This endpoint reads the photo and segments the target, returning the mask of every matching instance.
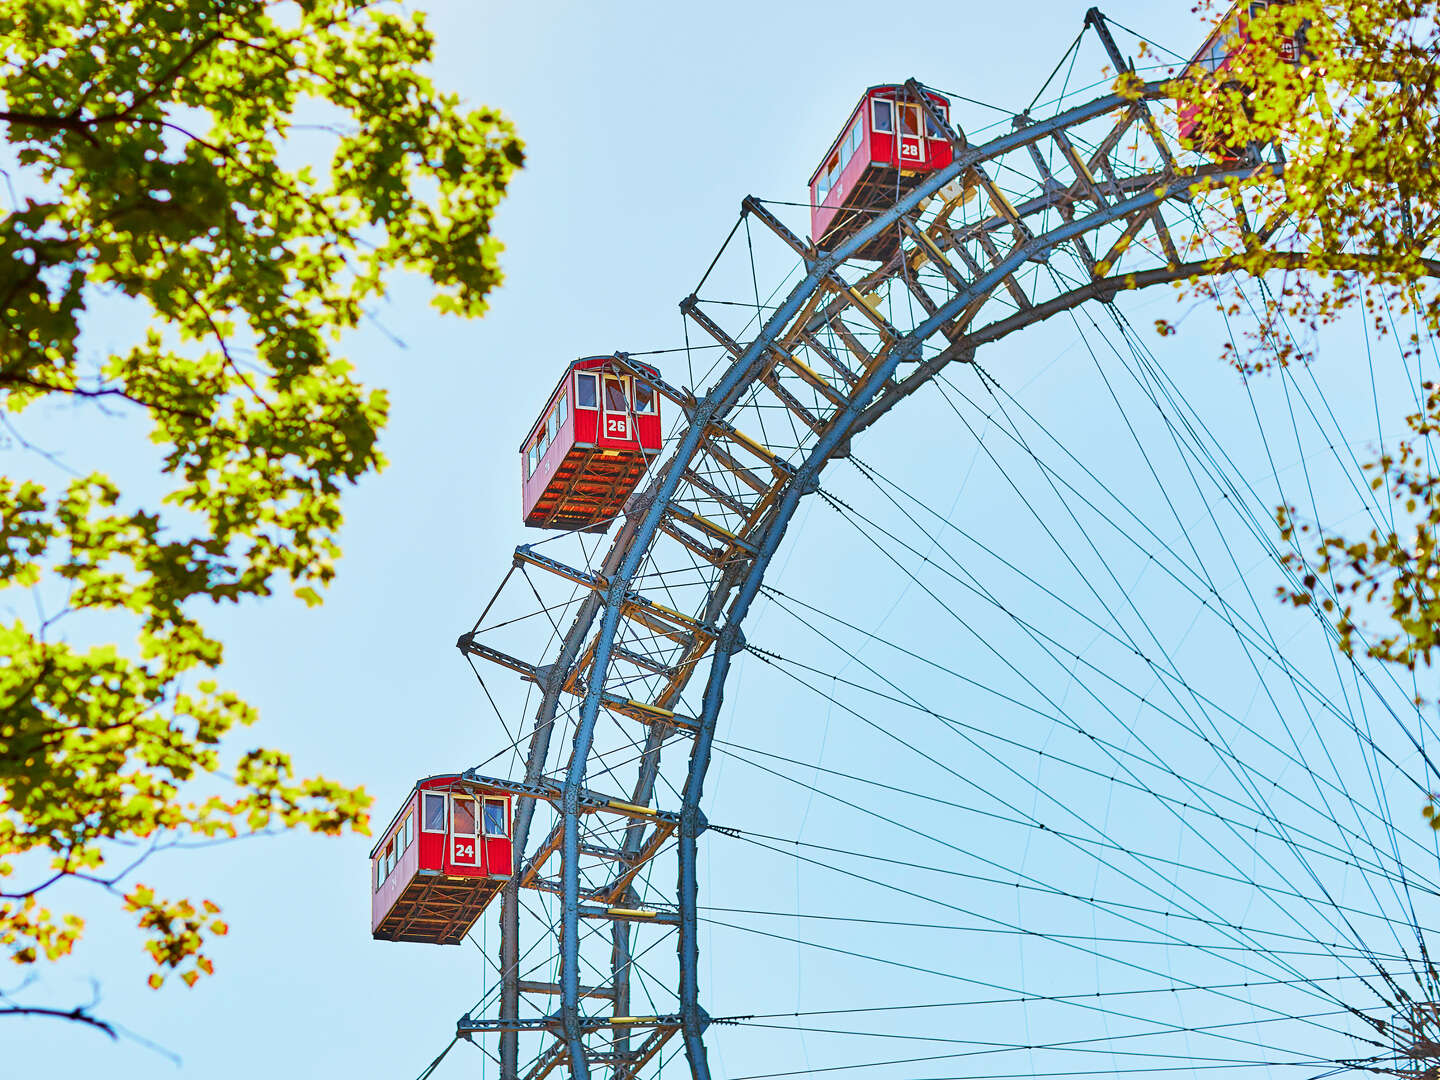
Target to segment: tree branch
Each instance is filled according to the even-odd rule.
[[[120,111],[87,118],[79,116],[79,106],[69,114],[58,116],[50,114],[9,111],[0,111],[0,121],[45,129],[74,131],[88,135],[93,127],[111,125],[125,122],[151,101],[201,52],[227,36],[222,26],[209,35],[198,40],[153,82],[150,88],[129,105]]]
[[[202,421],[209,419],[203,413],[142,399],[118,388],[105,388],[89,389],[81,387],[60,385],[20,375],[0,374],[0,385],[8,383],[23,385],[40,390],[63,393],[85,398],[117,397],[144,408],[151,409]]]
[[[0,1016],[37,1016],[68,1020],[89,1025],[104,1033],[113,1040],[118,1040],[117,1033],[111,1024],[92,1016],[79,1006],[69,1010],[40,1007],[14,1006],[0,1009]]]

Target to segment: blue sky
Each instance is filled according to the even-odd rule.
[[[391,391],[393,416],[384,445],[391,467],[349,495],[342,568],[323,608],[311,612],[283,598],[210,617],[226,642],[226,681],[261,709],[253,740],[290,749],[303,769],[366,785],[384,821],[418,776],[468,767],[507,742],[453,643],[473,623],[521,542],[517,447],[563,364],[580,355],[677,347],[683,342],[679,304],[733,223],[743,195],[801,201],[805,180],[866,85],[909,78],[1014,109],[1025,105],[1080,29],[1085,7],[1056,0],[884,8],[869,4],[632,5],[443,3],[424,4],[439,39],[435,81],[511,116],[527,143],[527,162],[497,220],[507,278],[482,322],[437,317],[420,282],[404,281],[345,346],[367,380]],[[302,1076],[412,1077],[449,1041],[455,1020],[489,984],[480,952],[370,942],[365,839],[291,836],[198,851],[146,869],[148,881],[220,901],[233,932],[213,949],[217,975],[193,989],[144,990],[145,957],[121,917],[95,909],[85,948],[46,976],[55,1000],[86,1000],[98,983],[97,1012],[179,1057],[181,1074],[223,1080],[275,1069]],[[825,505],[803,509],[773,581],[788,595],[832,610],[879,640],[849,637],[852,649],[949,715],[994,719],[1018,739],[1079,755],[1062,732],[943,682],[885,642],[967,663],[991,685],[1021,694],[1019,676],[1005,670]],[[903,762],[883,732],[800,691],[764,664],[745,664],[733,680],[721,737],[840,772],[869,768],[919,792],[1014,787],[1006,801],[1040,812],[1049,791],[1108,827],[1118,820],[1184,862],[1204,839],[1106,789],[1040,768],[1023,782],[971,755],[962,769]],[[1085,568],[1067,572],[1035,522],[1057,508],[1009,489],[1003,439],[997,468],[941,398],[921,396],[857,445],[858,454],[938,510],[1085,604],[1092,603],[1081,523],[1056,525]],[[1178,492],[1168,508],[1106,410],[1106,388],[1074,323],[1059,320],[990,349],[981,361],[1078,457],[1097,466],[1125,504],[1178,540],[1192,530],[1209,566],[1224,559],[1216,539],[1202,539],[1205,499]],[[703,987],[716,1015],[830,1006],[841,1000],[939,1001],[956,992],[953,978],[872,968],[777,939],[710,931]],[[722,758],[712,772],[713,821],[933,863],[934,851],[878,822],[872,810],[893,800],[813,770],[805,774],[827,797]],[[709,838],[702,887],[711,903],[813,913],[828,903],[890,919],[934,919],[918,899],[831,878],[806,863]],[[1115,557],[1131,577],[1104,595],[1135,597],[1155,631],[1240,716],[1269,692],[1234,649],[1134,555]],[[168,1076],[176,1067],[134,1038],[115,1044],[75,1027],[37,1022],[0,1029],[4,1076]],[[1177,340],[1147,338],[1256,477],[1265,474],[1266,449],[1217,355],[1220,326],[1200,311]],[[851,926],[843,940],[955,971],[1006,973],[1014,986],[1034,984],[1022,942]],[[976,854],[1064,878],[1100,888],[1109,870],[1041,840],[1017,853],[1011,833],[987,830],[975,815],[932,806],[911,813]],[[764,1063],[875,1060],[899,1054],[779,1031],[724,1029],[712,1060],[725,1076],[765,1072]],[[843,678],[864,670],[800,632],[779,604],[763,604],[748,636]],[[1196,36],[1190,5],[1108,4],[1112,17],[1182,51]],[[989,640],[1044,682],[1051,699],[1086,708],[1083,687],[998,624]],[[979,886],[953,893],[955,904],[1020,923],[1044,921],[1055,901]],[[1362,449],[1376,434],[1350,372],[1321,369],[1344,428]],[[932,523],[905,527],[917,552],[984,568],[987,556]],[[970,1029],[1067,1031],[1077,1018],[1041,1012],[984,1020]],[[1083,639],[1087,629],[1016,583],[1017,602],[1038,622]],[[1185,313],[1168,291],[1124,301],[1135,327]],[[1028,962],[1066,967],[1073,986],[1103,978],[1094,955],[1059,960],[1042,952]],[[488,681],[511,724],[523,717],[524,688],[498,672]],[[852,699],[852,707],[913,742],[945,736],[910,732],[904,715]],[[883,499],[849,472],[835,481],[860,510],[883,512]],[[480,1055],[462,1048],[438,1076],[494,1075]],[[917,894],[950,887],[914,867],[886,877]],[[1310,447],[1275,448],[1273,474],[1291,475]],[[74,454],[138,461],[100,437]],[[1254,391],[1264,407],[1285,408],[1284,387],[1274,380]],[[1350,514],[1338,474],[1314,483]],[[819,931],[793,918],[768,929],[801,938]],[[957,106],[960,121],[975,128],[1000,115]],[[1404,387],[1383,387],[1388,416],[1397,416]],[[1100,668],[1125,662],[1102,643],[1091,656]],[[1115,700],[1110,711],[1144,719],[1142,705]],[[1304,635],[1310,624],[1278,614],[1283,632]],[[1238,564],[1217,587],[1232,588],[1254,564]],[[683,383],[682,362],[660,360],[665,377]],[[1163,445],[1164,426],[1150,419],[1142,435]],[[1303,654],[1325,668],[1323,647]],[[1266,578],[1257,602],[1273,603]]]

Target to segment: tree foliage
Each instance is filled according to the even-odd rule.
[[[1202,119],[1194,142],[1220,160],[1243,159],[1245,147],[1273,145],[1283,152],[1283,177],[1277,182],[1262,170],[1247,183],[1265,188],[1271,213],[1280,215],[1302,240],[1295,250],[1310,257],[1305,268],[1340,270],[1322,275],[1296,297],[1304,313],[1315,316],[1363,305],[1365,279],[1395,283],[1421,280],[1433,274],[1440,182],[1430,165],[1440,147],[1440,132],[1433,122],[1440,96],[1436,59],[1440,52],[1440,6],[1432,0],[1292,0],[1270,4],[1240,24],[1224,23],[1226,65],[1217,75],[1191,66],[1176,83],[1180,103],[1195,108]],[[1297,265],[1236,236],[1228,240],[1252,259],[1243,268],[1257,273]]]
[[[359,383],[337,346],[398,269],[426,276],[439,310],[476,317],[500,278],[491,218],[523,153],[509,122],[491,109],[468,109],[421,73],[435,46],[423,19],[386,4],[340,0],[0,0],[0,129],[5,133],[0,234],[0,421],[16,443],[31,415],[83,442],[100,408],[130,416],[118,431],[148,430],[162,494],[143,498],[99,471],[55,482],[43,448],[12,457],[0,482],[0,948],[24,970],[69,952],[84,932],[65,883],[87,883],[132,913],[156,965],[153,986],[173,972],[190,984],[212,968],[203,943],[227,929],[212,901],[163,897],[134,877],[149,853],[188,839],[233,837],[284,826],[331,833],[366,829],[368,796],[325,778],[298,779],[287,755],[274,750],[227,751],[226,736],[255,719],[254,709],[217,682],[223,647],[201,624],[208,606],[290,591],[312,605],[334,574],[343,489],[384,465],[376,440],[386,418],[386,396]],[[138,314],[135,338],[97,356],[86,327],[119,311]]]
[[[1399,336],[1402,355],[1414,360],[1425,336],[1440,333],[1440,306],[1434,286],[1436,241],[1440,234],[1440,124],[1440,5],[1432,0],[1295,0],[1258,13],[1220,78],[1191,70],[1181,81],[1180,100],[1205,116],[1200,145],[1223,157],[1242,156],[1244,146],[1275,145],[1284,152],[1283,176],[1234,181],[1237,196],[1247,187],[1260,190],[1270,213],[1291,224],[1300,242],[1288,252],[1229,238],[1243,268],[1258,278],[1285,269],[1279,285],[1265,289],[1249,351],[1231,356],[1245,370],[1309,359],[1304,335],[1358,310],[1373,333]],[[1433,542],[1440,516],[1432,439],[1440,428],[1440,395],[1427,383],[1419,409],[1407,418],[1408,435],[1398,448],[1367,463],[1373,489],[1388,493],[1395,527],[1352,539],[1297,520],[1293,507],[1280,507],[1277,516],[1285,541],[1314,540],[1308,548],[1295,547],[1286,562],[1301,576],[1300,588],[1283,590],[1297,604],[1320,603],[1336,624],[1340,648],[1413,669],[1419,661],[1429,665],[1440,639],[1440,596]],[[1365,634],[1357,622],[1362,608],[1384,617],[1382,629]],[[1284,42],[1294,42],[1294,58],[1283,55]]]
[[[1311,345],[1320,328],[1358,314],[1370,334],[1395,337],[1404,360],[1417,361],[1427,339],[1440,333],[1439,263],[1435,258],[1440,229],[1440,8],[1436,0],[1290,0],[1254,12],[1249,26],[1236,26],[1230,4],[1205,1],[1199,7],[1232,32],[1227,43],[1228,62],[1218,75],[1192,64],[1174,83],[1178,106],[1202,118],[1191,146],[1231,169],[1243,166],[1251,148],[1279,149],[1283,166],[1279,174],[1266,166],[1220,185],[1247,208],[1256,227],[1283,222],[1289,244],[1265,244],[1234,230],[1196,237],[1258,287],[1227,278],[1191,282],[1228,314],[1254,313],[1246,339],[1227,348],[1229,358],[1245,374],[1312,359]],[[1440,443],[1440,389],[1426,382],[1418,390],[1404,439],[1365,464],[1371,486],[1389,504],[1384,526],[1355,537],[1330,530],[1283,505],[1276,514],[1294,584],[1280,588],[1281,598],[1298,606],[1316,605],[1333,625],[1340,651],[1415,670],[1432,664],[1440,644],[1440,557],[1434,549],[1440,525]],[[1440,817],[1432,803],[1425,815],[1440,829]]]

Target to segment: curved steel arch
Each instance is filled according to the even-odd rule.
[[[1278,156],[1257,149],[1242,163],[1180,165],[1148,105],[1167,96],[1163,83],[1152,83],[1130,96],[1110,94],[1038,122],[1019,116],[1013,130],[976,148],[932,113],[958,148],[953,164],[929,177],[833,252],[815,251],[750,199],[742,207],[803,258],[806,273],[744,345],[722,327],[692,293],[681,308],[733,356],[719,380],[701,398],[658,381],[656,386],[687,415],[669,460],[634,498],[598,570],[575,571],[522,546],[516,562],[552,571],[588,590],[554,658],[545,665],[525,664],[465,635],[460,648],[520,671],[542,687],[514,827],[518,865],[502,906],[500,1020],[462,1019],[460,1033],[499,1032],[502,1078],[519,1078],[518,1032],[548,1029],[555,1037],[523,1075],[535,1080],[564,1065],[579,1079],[604,1066],[616,1080],[632,1077],[678,1030],[695,1078],[709,1078],[698,984],[696,841],[707,825],[700,804],[732,655],[745,645],[741,627],[801,499],[815,490],[825,464],[848,451],[848,442],[953,361],[971,358],[974,348],[1091,299],[1238,266],[1233,254],[1188,259],[1167,227],[1167,208],[1192,218],[1202,234],[1210,221],[1246,247],[1258,243],[1303,267],[1304,251],[1286,254],[1283,217],[1266,219],[1265,187],[1284,176]],[[559,979],[542,990],[560,998],[558,1013],[527,1020],[519,1016],[521,993],[537,992],[520,978],[519,892],[538,883],[560,897]],[[649,1017],[630,1016],[630,928],[637,920],[678,929],[678,1013]],[[597,722],[606,711],[644,723],[647,732],[633,788],[616,799],[586,788]],[[687,614],[647,597],[643,569],[661,544],[679,544],[713,565],[710,581]],[[678,832],[678,891],[672,912],[628,908],[636,870]],[[733,422],[761,399],[784,408],[806,431],[790,452],[779,453],[740,431]],[[694,738],[679,813],[652,811],[662,747],[681,732]],[[611,922],[610,983],[601,987],[581,984],[581,923],[589,917]],[[905,241],[891,262],[853,283],[839,273],[853,253],[888,229]],[[565,694],[580,698],[563,784],[544,782],[552,738]],[[895,288],[918,303],[924,316],[906,331],[893,325],[867,290]],[[608,809],[625,815],[623,848],[607,850],[586,836],[589,817]],[[609,857],[627,868],[607,891],[581,886],[583,861]],[[687,719],[671,711],[701,662],[710,662],[699,716]],[[642,655],[618,639],[634,623],[668,641],[665,654]],[[528,843],[537,798],[558,806],[559,822],[543,842]],[[628,698],[629,681],[614,675],[620,662],[650,670],[650,702]],[[1015,157],[1029,163],[1030,191],[1015,198],[990,175],[1016,173]],[[1149,165],[1119,167],[1112,154],[1126,137],[1145,142]],[[1025,267],[1044,267],[1056,285],[1044,298],[1019,280]],[[582,1011],[582,1000],[608,997],[614,1012],[604,1023]],[[820,342],[832,330],[856,367]],[[547,859],[561,860],[558,882],[538,877]],[[616,367],[646,377],[616,353]],[[974,201],[971,220],[951,222]],[[1229,181],[1244,181],[1251,196],[1236,191]],[[832,372],[822,377],[801,355]]]

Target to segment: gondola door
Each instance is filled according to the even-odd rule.
[[[468,795],[452,795],[449,861],[457,867],[479,867],[477,835],[478,831],[478,813],[476,800]]]
[[[632,440],[630,410],[627,389],[628,378],[608,374],[603,376],[602,395],[604,435],[606,439]]]
[[[899,121],[900,165],[902,169],[923,166],[928,163],[920,105],[902,103],[897,106]]]

